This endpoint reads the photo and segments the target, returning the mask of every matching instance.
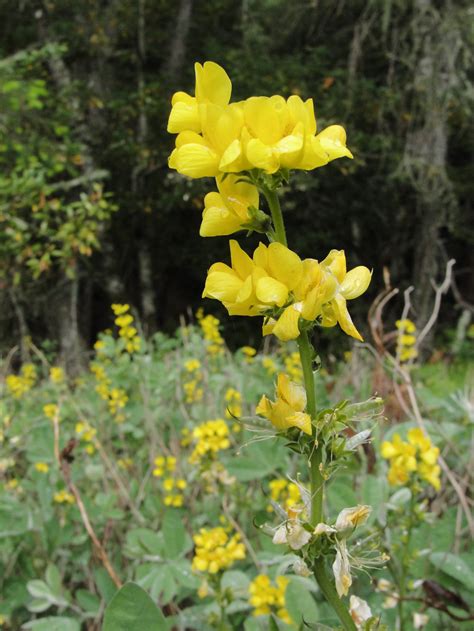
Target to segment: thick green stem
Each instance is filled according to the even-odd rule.
[[[272,217],[276,241],[286,246],[287,246],[287,241],[282,212],[281,209],[277,192],[266,187],[263,191],[269,207]]]
[[[314,526],[323,521],[323,508],[324,480],[321,470],[323,454],[323,445],[321,441],[312,452],[310,459],[311,505],[311,516],[310,523]],[[333,584],[326,574],[323,557],[315,560],[313,569],[316,580],[324,596],[337,615],[346,631],[355,631],[356,627],[346,607],[339,597]],[[314,420],[316,416],[316,401],[314,375],[312,367],[312,348],[307,332],[303,331],[297,339],[304,378],[305,387],[307,398],[307,411]]]
[[[321,590],[327,600],[334,610],[346,631],[356,631],[356,626],[346,607],[340,599],[332,583],[328,578],[326,572],[323,558],[317,558],[313,566],[314,575]]]

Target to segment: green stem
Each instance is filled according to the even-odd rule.
[[[310,459],[311,505],[311,516],[310,523],[314,526],[323,521],[323,509],[324,479],[321,472],[321,467],[323,456],[323,444],[319,443],[312,453]],[[324,596],[337,615],[346,631],[355,631],[356,627],[346,607],[339,597],[331,580],[327,577],[323,558],[319,558],[314,562],[313,569],[316,580]],[[314,375],[312,367],[313,351],[307,332],[303,331],[297,339],[304,378],[305,387],[307,398],[307,411],[314,420],[317,413]]]
[[[285,228],[281,209],[277,192],[266,187],[263,192],[267,201],[272,217],[274,228],[276,241],[286,246],[287,246],[287,242]]]
[[[320,557],[321,558],[316,559],[313,566],[314,575],[321,590],[327,600],[334,610],[346,631],[356,631],[356,626],[346,607],[340,599],[332,583],[327,576],[324,564],[324,559]]]

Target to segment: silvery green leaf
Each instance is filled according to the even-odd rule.
[[[368,442],[371,435],[371,429],[367,430],[364,430],[360,432],[348,439],[345,445],[346,450],[350,451],[354,450],[361,445]]]

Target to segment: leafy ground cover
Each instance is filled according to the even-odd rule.
[[[4,380],[0,411],[0,628],[73,631],[102,629],[105,609],[114,597],[103,628],[116,631],[131,622],[114,614],[121,601],[135,604],[143,614],[142,629],[285,629],[338,627],[333,613],[297,559],[272,541],[284,514],[300,501],[309,475],[274,434],[270,423],[256,416],[255,409],[263,392],[272,400],[277,372],[284,370],[295,382],[302,379],[297,347],[227,350],[216,317],[199,313],[193,323],[181,327],[172,338],[159,333],[146,342],[127,307],[114,304],[115,328],[100,335],[88,372],[72,380],[34,346],[31,362]],[[468,362],[451,360],[416,366],[410,370],[417,398],[432,444],[437,446],[450,471],[440,471],[440,482],[393,475],[394,460],[388,456],[398,434],[404,445],[417,424],[397,406],[390,378],[366,348],[359,346],[340,360],[320,368],[317,374],[318,407],[329,414],[356,415],[345,402],[354,395],[368,401],[384,385],[385,411],[373,422],[357,410],[359,431],[372,430],[373,442],[355,447],[334,483],[329,480],[326,510],[334,520],[343,508],[369,504],[374,509],[357,534],[358,557],[351,558],[353,593],[366,600],[373,612],[390,630],[400,618],[404,629],[469,629],[474,585],[474,556],[467,546],[469,524],[467,520],[472,407],[467,388]],[[384,550],[384,562],[367,577],[375,548]],[[117,594],[118,587],[130,581],[136,584]]]

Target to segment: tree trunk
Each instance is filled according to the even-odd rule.
[[[166,74],[170,79],[173,84],[179,75],[185,58],[186,50],[186,41],[190,27],[193,0],[181,0],[178,13],[175,32],[173,37],[170,51],[169,60],[166,70]]]

